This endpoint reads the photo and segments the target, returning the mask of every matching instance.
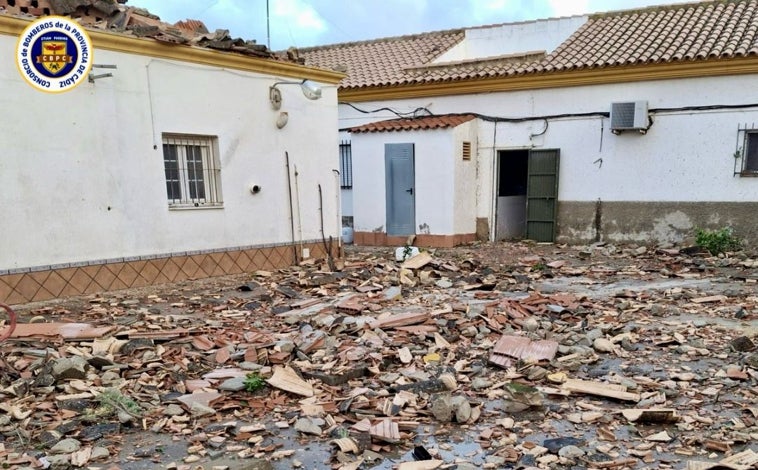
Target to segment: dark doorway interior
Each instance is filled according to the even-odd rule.
[[[519,239],[526,235],[526,210],[529,150],[508,150],[498,152],[498,173],[496,233],[496,240]]]

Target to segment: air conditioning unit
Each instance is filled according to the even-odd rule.
[[[633,102],[616,102],[611,104],[610,120],[611,122],[611,130],[614,134],[618,134],[623,131],[635,130],[645,134],[649,126],[648,109],[647,101],[635,101]]]

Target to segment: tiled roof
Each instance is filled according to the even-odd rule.
[[[477,116],[468,114],[466,115],[452,115],[426,116],[415,118],[403,118],[380,121],[359,126],[348,129],[349,132],[358,133],[404,131],[423,130],[452,128],[464,123],[470,121]]]
[[[546,71],[608,66],[716,59],[725,59],[758,54],[758,0],[725,1],[721,0],[646,9],[615,14],[595,15],[536,69]]]
[[[452,30],[397,37],[311,48],[298,49],[299,56],[305,58],[306,65],[330,69],[347,73],[347,77],[340,83],[342,87],[356,87],[403,84],[414,80],[413,76],[406,73],[405,68],[427,64],[464,39],[464,31],[460,29]]]
[[[513,60],[513,56],[488,58],[445,64],[430,64],[432,60],[464,37],[463,30],[423,34],[300,50],[308,65],[327,68],[342,67],[348,76],[339,84],[343,89],[499,77],[618,66],[724,59],[758,55],[758,0],[712,0],[693,3],[661,6],[591,15],[588,21],[551,53],[544,56],[527,53],[521,61]],[[441,49],[434,54],[424,54],[432,43]]]

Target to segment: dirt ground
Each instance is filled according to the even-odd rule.
[[[613,468],[754,468],[758,462],[757,356],[753,342],[758,326],[758,258],[749,250],[715,257],[698,250],[675,247],[613,246],[602,244],[579,247],[525,243],[486,243],[427,251],[403,264],[395,260],[395,249],[348,247],[332,273],[322,259],[274,272],[260,272],[18,306],[20,328],[0,346],[0,463],[4,468],[241,469]]]

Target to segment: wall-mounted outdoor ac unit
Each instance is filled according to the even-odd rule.
[[[633,102],[616,102],[611,104],[610,120],[611,122],[611,130],[614,134],[618,134],[623,131],[635,130],[645,134],[649,126],[648,109],[647,101],[635,101]]]

